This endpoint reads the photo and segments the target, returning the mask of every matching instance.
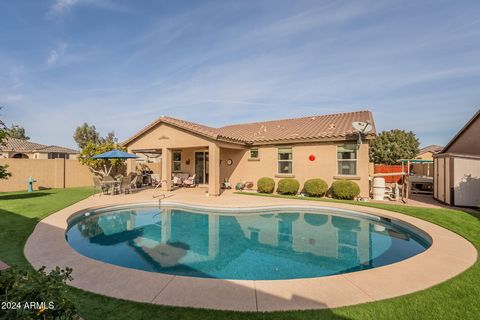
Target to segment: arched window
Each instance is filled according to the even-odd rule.
[[[21,153],[16,153],[18,154],[14,154],[12,158],[26,159],[30,158],[25,154]]]

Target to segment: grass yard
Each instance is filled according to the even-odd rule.
[[[72,299],[77,305],[83,318],[88,319],[208,319],[476,319],[480,313],[480,264],[477,260],[475,265],[457,277],[427,290],[394,299],[354,306],[328,310],[264,313],[249,313],[214,311],[185,308],[166,307],[125,301],[106,297],[72,288],[70,292]],[[33,193],[0,193],[0,259],[11,265],[15,265],[22,268],[31,268],[23,255],[23,245],[39,220],[59,210],[91,195],[91,188],[73,188],[71,189],[44,190]],[[376,207],[406,214],[432,222],[458,233],[473,243],[478,250],[480,246],[480,222],[478,214],[470,214],[462,211],[447,209],[418,208],[388,204],[366,203],[352,203],[360,205]]]

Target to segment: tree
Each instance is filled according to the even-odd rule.
[[[372,143],[370,150],[370,160],[377,164],[396,164],[401,159],[411,159],[416,157],[419,151],[419,140],[413,132],[407,132],[403,130],[395,129],[393,130],[381,132],[378,136]]]
[[[0,118],[0,147],[3,146],[5,146],[5,140],[7,139],[8,135],[8,130]],[[0,165],[0,179],[9,179],[7,178],[11,176],[11,173],[8,173],[6,169],[9,167],[6,165]],[[1,106],[0,109],[2,108]]]
[[[76,128],[73,138],[81,150],[82,149],[90,143],[97,144],[101,142],[100,134],[99,134],[94,125],[89,125],[86,123],[82,123],[84,124]]]
[[[107,132],[107,136],[103,138],[99,139],[104,143],[118,143],[118,138],[116,138],[114,132],[112,131],[108,133]]]
[[[8,136],[14,138],[24,140],[28,140],[31,138],[26,135],[26,133],[25,128],[18,125],[13,125],[12,123],[12,125],[8,130]]]
[[[118,144],[118,140],[113,131],[109,132],[105,137],[101,137],[95,126],[85,123],[75,129],[74,138],[81,150],[80,154],[78,158],[81,163],[88,166],[92,172],[102,175],[109,175],[113,167],[124,165],[124,161],[120,159],[92,159],[93,156],[116,149],[124,151],[127,149]]]
[[[101,142],[89,142],[85,145],[81,151],[78,159],[82,164],[86,165],[90,168],[92,172],[105,176],[110,174],[112,168],[120,165],[124,165],[124,160],[118,159],[92,159],[93,156],[116,149],[126,151],[126,148],[114,142],[110,141],[103,141]]]

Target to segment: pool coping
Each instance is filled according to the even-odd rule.
[[[474,264],[477,258],[477,250],[471,243],[457,234],[432,223],[417,218],[386,210],[339,203],[317,203],[307,200],[304,206],[294,200],[286,199],[268,200],[266,205],[241,201],[242,205],[203,205],[191,200],[185,199],[170,201],[162,201],[164,205],[176,203],[181,205],[222,210],[240,210],[291,207],[329,208],[358,212],[398,220],[421,230],[430,237],[432,244],[426,251],[405,260],[389,265],[362,271],[315,278],[280,280],[232,280],[188,277],[157,273],[127,268],[109,264],[83,256],[70,247],[65,238],[65,232],[68,226],[67,221],[80,212],[105,207],[134,204],[157,204],[159,200],[141,201],[131,198],[116,200],[91,197],[46,217],[38,223],[34,231],[28,239],[23,251],[28,261],[36,268],[43,266],[52,269],[56,266],[73,268],[73,280],[70,284],[75,287],[107,296],[134,301],[173,306],[242,311],[278,311],[333,308],[387,299],[426,289],[454,277]],[[239,198],[231,195],[232,201]]]

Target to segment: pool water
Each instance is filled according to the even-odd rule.
[[[369,269],[397,262],[425,251],[430,245],[429,241],[410,227],[378,217],[328,209],[305,210],[301,208],[252,212],[232,213],[205,212],[177,207],[133,207],[92,212],[71,219],[66,235],[68,243],[81,254],[94,259],[120,266],[153,272],[195,277],[233,279],[270,280],[318,277]]]

